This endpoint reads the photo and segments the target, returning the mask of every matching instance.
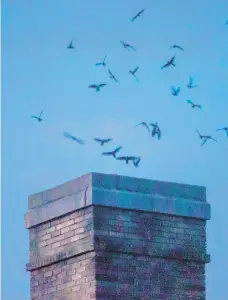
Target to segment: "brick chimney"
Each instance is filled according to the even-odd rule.
[[[210,219],[210,206],[206,201],[206,191],[204,187],[142,179],[123,176],[91,173],[40,193],[29,196],[28,202],[29,210],[25,216],[26,226],[29,230],[30,242],[30,255],[27,269],[31,275],[31,300],[47,300],[51,299],[60,300],[116,300],[189,300],[206,299],[205,292],[205,264],[210,262],[210,256],[206,252],[206,220]]]

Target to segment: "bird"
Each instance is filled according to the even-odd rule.
[[[136,51],[136,48],[127,43],[126,43],[123,41],[119,42],[122,44],[124,48],[129,49],[127,50],[132,49],[134,51]]]
[[[141,14],[147,9],[143,9],[135,15],[131,20],[131,22],[132,22],[141,16]]]
[[[139,68],[138,66],[133,70],[129,70],[129,73],[134,76],[137,81],[138,81],[138,79],[135,75],[136,71],[137,72]]]
[[[203,135],[202,136],[196,128],[196,132],[197,132],[199,136],[202,141],[201,146],[203,146],[209,139],[214,141],[217,142],[217,140],[216,140],[210,136]]]
[[[183,51],[184,51],[184,49],[178,45],[175,44],[173,45],[168,49],[175,49],[175,48],[180,50]]]
[[[224,130],[226,132],[227,138],[228,136],[228,127],[225,127],[215,130],[218,131]]]
[[[185,101],[190,104],[191,104],[192,108],[196,108],[195,107],[202,109],[202,106],[198,104],[195,104],[190,100]]]
[[[111,142],[109,141],[112,141],[112,138],[105,139],[95,138],[94,139],[95,141],[100,143],[102,147],[105,143]]]
[[[71,139],[71,140],[75,141],[81,145],[85,144],[85,141],[72,135],[67,132],[64,132],[64,137],[67,138]]]
[[[146,127],[149,132],[150,132],[150,129],[147,123],[146,122],[142,122],[133,127],[136,127],[140,125],[142,125]]]
[[[174,64],[175,58],[175,54],[166,64],[161,67],[161,69],[167,68],[167,67],[171,66],[171,65],[175,67],[177,65]]]
[[[157,123],[156,121],[156,123],[152,123],[150,124],[153,128],[152,132],[151,133],[152,138],[153,137],[157,134],[158,139],[160,140],[161,136],[161,131]]]
[[[136,157],[134,161],[133,159],[133,163],[135,167],[138,167],[140,160],[141,162],[141,157],[137,157],[137,159]]]
[[[107,55],[108,54],[106,54],[102,62],[96,63],[95,66],[101,66],[105,67],[106,66],[106,62],[105,62]]]
[[[178,96],[180,92],[180,87],[176,88],[173,86],[171,86],[172,94],[174,96]]]
[[[126,164],[128,164],[130,160],[134,160],[133,161],[137,158],[134,156],[122,156],[115,158],[118,160],[125,160],[126,162]]]
[[[107,85],[106,83],[102,83],[97,85],[95,84],[93,84],[88,86],[89,88],[93,88],[97,90],[95,91],[98,92],[101,90],[99,89]]]
[[[41,111],[39,116],[31,116],[31,118],[37,119],[38,122],[44,121],[43,120],[41,117],[41,116],[43,112],[43,110]]]
[[[191,89],[191,88],[195,88],[199,86],[197,85],[193,85],[193,78],[191,77],[189,77],[189,81],[187,85],[186,86]]]
[[[75,47],[73,45],[73,40],[71,40],[71,41],[67,47],[69,49],[74,49]]]
[[[116,78],[112,73],[110,69],[108,69],[109,77],[109,78],[114,80],[115,82],[119,83],[119,82]]]
[[[116,154],[122,149],[122,146],[120,146],[118,147],[112,151],[108,152],[103,152],[102,155],[108,156],[112,155],[115,159],[116,158]]]

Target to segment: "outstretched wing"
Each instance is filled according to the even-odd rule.
[[[117,147],[114,151],[116,153],[118,153],[122,148],[122,146]]]
[[[202,106],[197,104],[198,105],[194,105],[200,109],[202,109]]]
[[[107,85],[108,84],[102,83],[98,85],[100,86],[98,87],[103,87]]]
[[[139,67],[137,66],[133,71],[133,73],[136,73],[138,71]]]
[[[74,47],[73,46],[73,41],[72,39],[68,46],[68,48]]]
[[[122,157],[118,157],[115,159],[120,160],[126,160],[128,158],[125,156],[120,156]]]
[[[194,104],[191,100],[187,100],[186,102],[192,105],[194,105]]]
[[[193,81],[192,77],[189,77],[189,84],[187,85],[192,86],[193,82]]]
[[[39,117],[40,119],[43,112],[43,109],[40,113]]]
[[[110,69],[108,69],[108,72],[111,77],[113,77],[113,75]]]
[[[173,86],[171,86],[171,89],[173,93],[176,93],[177,91],[177,89]]]
[[[99,62],[100,63],[96,63],[95,66],[99,66],[103,64]]]
[[[175,59],[175,55],[171,58],[170,63],[171,65],[173,63]]]
[[[100,155],[106,155],[104,156],[112,155],[114,153],[110,152],[104,152]]]
[[[94,138],[94,141],[98,142],[102,142],[102,140],[98,138]]]
[[[31,118],[38,119],[38,117],[36,116],[31,116]]]
[[[106,54],[103,60],[103,64],[105,62],[107,55],[108,54]]]
[[[72,139],[75,139],[75,137],[67,132],[64,132],[64,137]]]
[[[94,84],[92,85],[87,86],[90,88],[97,88],[97,85]]]
[[[180,91],[180,87],[179,86],[176,90],[177,95]]]
[[[204,138],[201,144],[202,147],[205,143],[206,143],[208,139],[206,138]]]

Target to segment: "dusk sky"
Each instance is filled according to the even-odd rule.
[[[207,224],[207,248],[212,260],[206,268],[206,280],[207,300],[228,300],[227,278],[228,178],[228,139],[225,132],[215,130],[228,125],[228,27],[225,23],[228,18],[228,0],[191,0],[149,1],[124,0],[109,1],[75,0],[62,1],[24,0],[19,1],[5,0],[2,4],[2,300],[30,300],[30,277],[24,268],[29,258],[28,230],[24,226],[24,215],[28,209],[28,195],[50,188],[90,172],[126,175],[136,177],[207,186],[207,201],[211,204],[212,218]],[[143,156],[139,168],[100,155],[102,151],[112,150],[119,145],[124,146],[120,154]],[[159,123],[162,133],[162,140],[153,139],[144,127],[133,127],[142,121]],[[196,128],[203,134],[212,136],[219,142],[209,141],[201,148]],[[86,140],[86,144],[82,146],[63,137],[65,131]],[[94,137],[112,137],[113,141],[102,147],[93,141]],[[159,69],[176,53],[176,68]],[[88,84],[108,83],[99,93],[89,88]],[[136,52],[127,51],[120,43],[121,39],[136,47]],[[141,17],[131,24],[130,19],[143,8],[148,8]],[[199,86],[191,90],[186,88],[190,75]],[[171,85],[182,87],[178,97],[171,96]],[[138,66],[139,83],[128,72]],[[39,123],[30,116],[39,114],[42,109],[44,122]],[[95,67],[95,63],[102,61],[107,53],[107,67]],[[191,108],[186,99],[202,105],[203,109]],[[107,76],[109,67],[120,83],[116,83]],[[173,43],[184,47],[184,51],[168,49]],[[69,42],[75,38],[75,49],[67,49]]]

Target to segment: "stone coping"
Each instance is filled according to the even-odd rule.
[[[88,187],[99,188],[103,188],[107,190],[138,192],[144,194],[156,194],[165,196],[170,197],[177,197],[202,202],[206,202],[206,188],[202,186],[191,185],[159,181],[139,178],[125,176],[114,174],[115,175],[96,173],[92,172],[84,175],[80,177],[39,193],[34,194],[29,196],[28,201],[28,208],[31,209],[45,204],[49,202],[63,198],[74,194],[86,189]]]

